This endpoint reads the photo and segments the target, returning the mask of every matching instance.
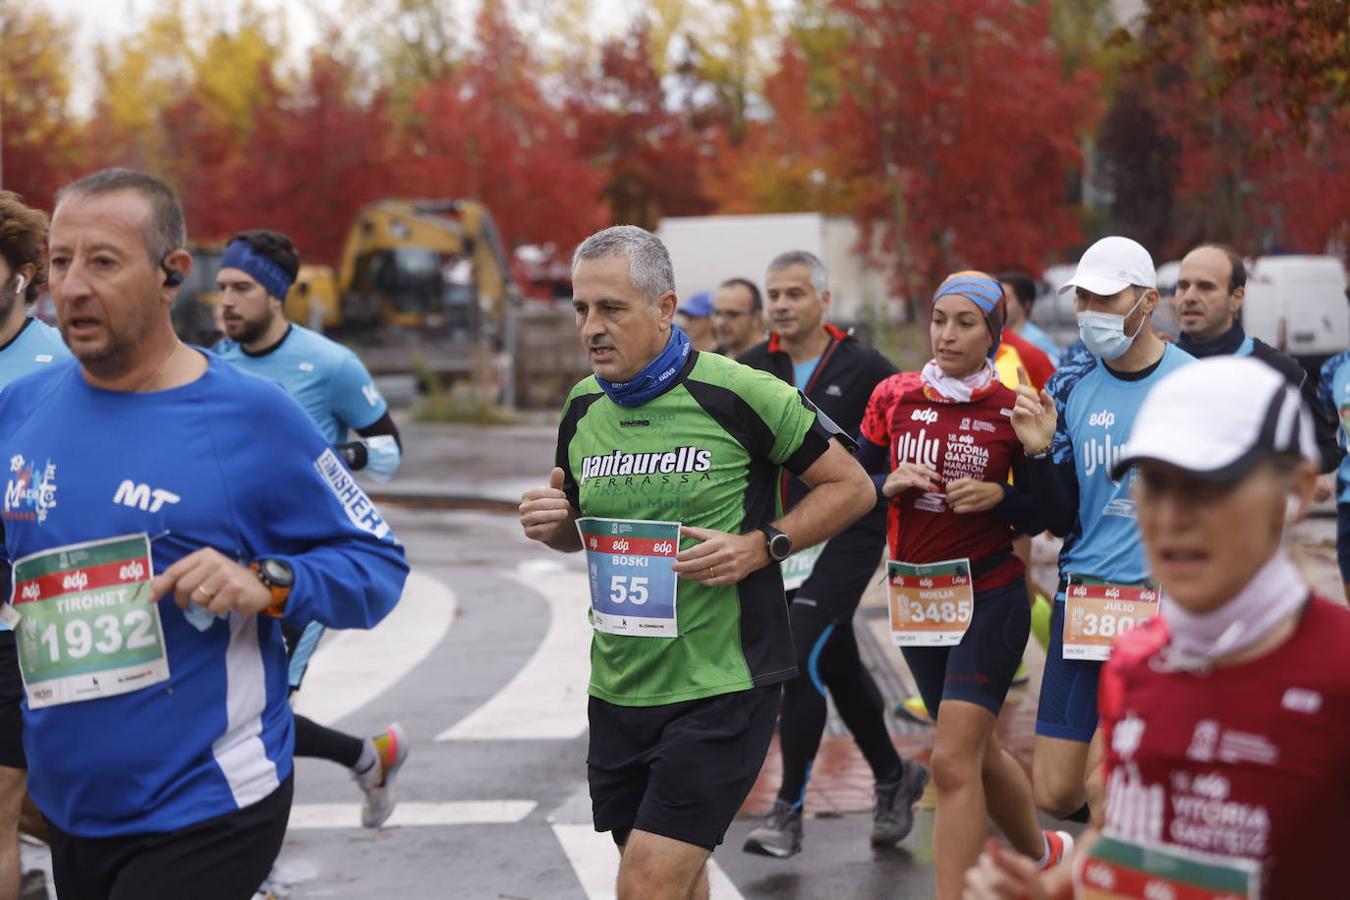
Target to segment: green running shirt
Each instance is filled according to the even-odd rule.
[[[569,393],[559,431],[557,465],[565,471],[564,490],[582,516],[664,521],[740,534],[774,521],[779,466],[800,475],[825,451],[834,429],[797,390],[773,376],[717,355],[694,352],[668,391],[638,408],[620,407],[604,394],[593,376],[583,380]],[[661,638],[593,633],[590,695],[620,706],[653,706],[709,697],[788,680],[797,673],[780,570],[774,563],[754,572],[736,586],[710,587],[682,578],[677,587],[678,638]],[[685,538],[681,550],[697,543]]]

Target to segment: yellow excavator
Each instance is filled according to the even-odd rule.
[[[520,301],[495,223],[486,207],[473,200],[421,200],[385,199],[361,208],[348,234],[336,278],[340,321],[329,331],[356,347],[372,372],[411,372],[417,356],[420,367],[446,380],[472,375],[508,342],[509,313]]]
[[[349,231],[337,270],[317,265],[303,265],[284,307],[292,321],[319,328],[357,351],[374,374],[430,372],[447,381],[474,375],[509,342],[510,314],[520,301],[496,225],[486,207],[477,201],[383,199],[361,208]],[[223,245],[202,243],[192,246],[194,269],[175,306],[175,324],[184,339],[209,344],[214,338],[215,278]]]

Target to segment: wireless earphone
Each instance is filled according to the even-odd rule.
[[[165,260],[161,260],[160,265],[165,274],[164,286],[169,287],[173,287],[183,285],[184,277],[182,273],[168,266]]]
[[[17,275],[17,284],[15,290],[16,295],[22,295],[26,282],[23,275]]]

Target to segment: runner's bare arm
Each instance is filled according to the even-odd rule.
[[[553,549],[565,552],[575,552],[582,548],[580,537],[576,527],[577,512],[563,491],[564,471],[556,466],[550,474],[547,486],[529,489],[523,495],[519,509],[522,528],[528,538],[541,542]]]
[[[839,533],[876,506],[876,492],[871,480],[846,448],[836,441],[830,441],[828,447],[800,476],[812,490],[790,513],[772,524],[790,537],[794,548],[805,548],[822,542]],[[674,569],[681,577],[709,585],[732,585],[770,562],[763,534],[757,530],[738,535],[686,526],[681,534],[701,541],[679,553]]]
[[[869,477],[847,449],[836,441],[830,441],[828,449],[799,476],[812,489],[798,504],[774,525],[787,534],[796,548],[810,547],[837,535],[875,507],[875,490]]]

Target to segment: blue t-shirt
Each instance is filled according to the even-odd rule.
[[[408,570],[401,546],[328,443],[293,401],[274,385],[211,357],[202,377],[178,388],[152,393],[107,392],[88,385],[75,361],[56,363],[15,382],[0,395],[0,458],[8,461],[3,507],[5,563],[38,552],[120,535],[149,534],[155,573],[203,546],[245,563],[268,556],[286,561],[296,574],[284,621],[298,629],[315,620],[339,628],[372,626],[397,603]],[[287,662],[279,619],[232,614],[199,631],[167,596],[158,603],[171,679],[130,693],[34,709],[24,708],[29,790],[40,809],[62,830],[83,838],[170,831],[236,811],[269,795],[292,771],[293,719],[288,703]]]
[[[300,404],[318,426],[330,444],[345,441],[349,430],[359,430],[372,424],[384,416],[388,408],[365,367],[351,350],[311,330],[292,323],[286,336],[271,349],[261,354],[249,354],[236,341],[224,340],[214,348],[220,356],[242,369],[276,382]]]
[[[1350,446],[1350,350],[1346,350],[1327,360],[1322,366],[1319,381],[1318,398],[1325,414],[1339,421],[1338,442],[1343,452]],[[1338,471],[1338,504],[1350,504],[1350,455],[1343,455]]]
[[[1061,577],[1073,574],[1125,585],[1146,581],[1148,574],[1130,488],[1134,470],[1118,483],[1109,476],[1110,465],[1121,457],[1136,415],[1148,392],[1162,377],[1195,359],[1172,344],[1167,344],[1157,367],[1143,379],[1129,380],[1112,373],[1099,359],[1089,354],[1074,354],[1047,384],[1059,417],[1052,445],[1052,457],[1056,464],[1073,463],[1078,492],[1078,509],[1074,527],[1065,538],[1059,561]]]
[[[802,363],[793,363],[793,369],[795,386],[800,390],[804,391],[820,361],[820,356],[818,356]]]
[[[71,358],[71,354],[60,335],[58,330],[37,319],[29,317],[16,335],[0,349],[0,389],[22,376],[49,365]],[[0,621],[0,631],[11,631],[9,624]]]
[[[1019,336],[1044,352],[1049,358],[1051,362],[1057,366],[1061,364],[1062,350],[1049,335],[1028,319],[1018,332]]]
[[[37,369],[71,358],[71,354],[60,335],[58,330],[37,319],[29,317],[16,336],[0,349],[0,388],[7,386],[10,382]]]

